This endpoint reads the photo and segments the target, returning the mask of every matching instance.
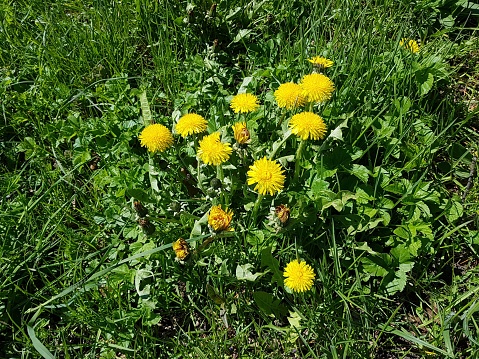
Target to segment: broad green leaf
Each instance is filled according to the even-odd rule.
[[[338,140],[343,141],[342,128],[346,128],[348,127],[347,124],[348,120],[347,119],[342,122],[334,129],[331,131],[327,138],[329,139],[329,138]]]
[[[391,296],[398,292],[402,291],[404,289],[407,282],[407,276],[404,272],[400,271],[396,272],[389,273],[381,282],[381,287],[383,288],[387,295]]]
[[[148,284],[143,287],[143,289],[140,289],[141,285],[141,281],[143,280],[154,276],[153,272],[144,269],[140,269],[136,271],[135,276],[134,283],[135,281],[135,288],[137,292],[140,297],[148,297],[150,293],[150,289],[152,287]]]
[[[281,303],[279,299],[275,299],[272,294],[261,291],[253,292],[253,297],[255,301],[258,306],[266,315],[270,316],[274,316],[279,318],[287,314],[287,308],[283,305],[279,303]]]
[[[396,247],[391,249],[390,254],[396,259],[398,264],[406,263],[410,263],[411,256],[410,255],[409,251],[406,247],[405,245],[399,245]]]
[[[238,94],[245,93],[247,92],[247,88],[249,84],[250,84],[253,79],[253,77],[249,76],[244,78],[242,83],[238,91]]]
[[[371,173],[371,171],[367,169],[364,165],[353,164],[352,168],[350,172],[352,174],[361,180],[362,182],[367,183],[368,181],[369,176]]]
[[[236,270],[236,276],[238,280],[242,280],[255,281],[257,277],[261,276],[264,273],[255,273],[253,274],[250,270],[250,268],[254,268],[252,264],[247,263],[242,265],[237,265]]]
[[[238,42],[246,38],[251,34],[252,30],[250,29],[241,29],[238,33],[233,40],[233,44],[234,43]]]
[[[279,267],[279,261],[272,256],[272,249],[273,248],[270,247],[263,249],[261,253],[261,266],[263,267],[267,267],[273,272],[272,283],[276,282],[279,286],[283,286],[283,274]]]
[[[86,150],[85,150],[78,152],[76,150],[73,158],[73,164],[76,165],[82,164],[88,162],[91,158],[91,156],[90,151]]]
[[[432,73],[427,70],[429,69],[423,69],[417,72],[416,73],[416,79],[418,83],[420,86],[420,94],[423,95],[427,94],[432,88],[434,81],[434,77]]]
[[[212,299],[216,304],[220,305],[224,303],[225,303],[225,299],[218,294],[214,287],[209,284],[206,285],[208,295],[210,299]]]
[[[396,228],[393,232],[395,235],[403,239],[408,240],[411,236],[411,235],[404,227],[400,226],[401,227]]]
[[[289,323],[292,328],[301,328],[301,324],[300,323],[302,318],[301,317],[296,311],[289,311],[290,316],[287,318]]]
[[[461,203],[457,201],[452,200],[449,209],[446,214],[447,218],[450,223],[453,223],[463,216],[464,209]]]
[[[379,253],[378,255],[374,255],[362,258],[361,262],[366,273],[368,273],[374,276],[380,276],[384,277],[389,273],[392,268],[392,259],[388,254],[384,253]]]

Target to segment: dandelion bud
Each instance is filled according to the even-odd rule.
[[[144,207],[142,203],[139,201],[134,201],[133,205],[136,212],[140,218],[146,217],[148,213],[148,209]]]
[[[140,218],[138,221],[139,224],[143,231],[146,235],[152,235],[155,231],[155,226],[150,222],[148,218]]]
[[[290,209],[284,205],[283,206],[282,204],[275,207],[275,214],[276,216],[283,225],[287,223],[290,217]]]
[[[243,145],[249,143],[250,138],[250,134],[246,126],[246,122],[237,122],[232,126],[234,133],[234,137],[238,144]]]
[[[220,189],[222,187],[222,183],[221,180],[215,177],[216,178],[213,178],[210,182],[210,186],[214,189]]]

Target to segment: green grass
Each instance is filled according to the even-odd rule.
[[[479,185],[471,171],[478,148],[478,8],[466,4],[426,1],[265,1],[173,2],[57,0],[48,5],[35,1],[3,1],[0,5],[0,159],[0,358],[393,358],[476,358],[478,351],[478,305]],[[319,54],[334,60],[334,66],[325,71],[336,87],[332,100],[316,108],[331,130],[340,129],[342,138],[307,144],[300,160],[295,153],[299,141],[291,135],[276,152],[287,176],[285,188],[277,197],[264,196],[256,220],[250,216],[257,194],[243,186],[249,160],[268,154],[274,142],[281,143],[289,116],[277,108],[273,94],[281,83],[299,80],[312,69],[307,59]],[[231,113],[228,102],[241,86],[260,98],[261,109],[245,118],[253,137],[245,163],[234,157],[224,167],[223,194],[213,199],[198,192],[195,153],[191,143],[175,135],[176,147],[158,156],[149,156],[137,137],[150,118],[171,128],[182,113],[199,112],[209,121],[209,132],[219,130],[233,143],[231,124],[239,118]],[[219,237],[185,265],[175,261],[171,243],[182,236],[197,248],[208,235],[205,215],[213,204],[222,202],[234,210],[234,234]],[[281,281],[282,269],[298,255],[313,267],[317,277],[312,290],[300,295],[288,292]],[[269,208],[282,203],[291,206],[291,221],[278,233],[268,224]],[[147,209],[156,233],[147,236],[139,224],[133,201],[140,200]],[[413,55],[397,45],[402,38],[418,39],[422,50]],[[206,190],[217,168],[205,166],[201,168]],[[291,180],[298,160],[300,181]],[[274,126],[280,117],[284,117],[283,128]]]

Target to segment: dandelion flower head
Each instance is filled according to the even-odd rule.
[[[258,99],[255,95],[247,93],[242,93],[242,94],[235,95],[231,101],[230,106],[235,113],[247,113],[255,111],[259,106]]]
[[[303,140],[311,139],[315,140],[324,138],[327,130],[327,128],[322,118],[318,115],[311,112],[301,112],[301,113],[294,115],[289,122],[289,126],[292,132],[297,135]]]
[[[146,147],[149,151],[153,153],[158,152],[162,152],[164,151],[173,144],[173,137],[169,129],[163,125],[159,124],[153,124],[149,125],[143,129],[139,136],[141,146]]]
[[[330,99],[334,90],[334,85],[332,81],[326,76],[322,74],[317,73],[313,73],[303,77],[301,81],[300,85],[303,91],[302,93],[306,98],[308,102],[323,102]]]
[[[218,165],[228,160],[232,152],[232,149],[229,143],[224,143],[220,141],[220,135],[219,131],[214,133],[206,136],[199,142],[199,148],[197,154],[198,156],[204,163],[212,165]]]
[[[296,292],[303,292],[311,289],[312,287],[315,274],[311,266],[302,261],[297,260],[293,260],[286,266],[284,272],[283,276],[285,277],[284,283],[287,287]]]
[[[254,164],[249,167],[249,171],[247,173],[248,179],[247,181],[248,185],[256,183],[254,190],[258,191],[262,195],[268,193],[272,195],[283,189],[284,185],[285,177],[283,173],[284,171],[276,161],[267,159],[265,156],[263,158],[254,162]]]
[[[181,117],[178,121],[175,127],[176,132],[180,134],[182,137],[186,137],[189,135],[205,132],[207,128],[207,122],[202,116],[197,114],[191,113],[192,114],[187,114]]]
[[[232,222],[233,212],[227,209],[223,210],[220,205],[216,205],[211,208],[208,217],[208,223],[213,230],[217,232],[224,231],[231,231],[232,229],[230,226],[231,220]]]
[[[316,56],[314,57],[308,60],[308,61],[318,68],[328,68],[332,66],[333,66],[334,62],[326,58],[320,56]]]
[[[274,96],[279,107],[282,108],[291,109],[302,106],[306,103],[306,100],[302,92],[303,92],[301,86],[292,82],[288,82],[280,85],[278,89],[274,92]]]
[[[172,247],[175,252],[177,260],[183,260],[188,256],[190,252],[188,244],[183,238],[179,238],[178,240],[173,243]]]
[[[400,45],[401,46],[413,53],[418,53],[419,51],[419,46],[416,40],[404,38],[402,39],[401,39],[399,43]]]
[[[250,138],[250,134],[246,126],[246,122],[237,122],[232,126],[234,133],[234,137],[237,142],[242,145],[246,144],[249,142]]]

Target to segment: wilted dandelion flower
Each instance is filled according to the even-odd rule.
[[[314,57],[308,60],[308,61],[318,68],[328,68],[332,66],[333,66],[334,62],[326,58],[320,56],[316,56]]]
[[[290,82],[279,85],[281,86],[274,92],[274,96],[279,107],[282,108],[290,109],[302,106],[307,102],[302,92],[302,89],[300,85]]]
[[[311,112],[301,112],[301,113],[294,115],[289,122],[289,126],[293,134],[296,134],[304,140],[309,139],[323,139],[326,133],[327,128],[322,118],[318,115]]]
[[[315,275],[314,271],[310,265],[306,264],[306,262],[297,260],[293,260],[286,266],[283,275],[286,279],[284,280],[284,284],[289,288],[294,291],[299,292],[303,292],[311,289]]]
[[[234,132],[234,136],[235,140],[240,144],[243,145],[248,143],[250,139],[250,134],[246,126],[246,122],[238,122],[233,125],[232,126]]]
[[[199,143],[199,148],[197,154],[198,156],[204,163],[214,165],[218,165],[228,160],[232,151],[232,149],[229,143],[224,143],[220,141],[220,135],[219,131],[204,137]]]
[[[255,111],[259,106],[258,99],[255,95],[247,93],[242,93],[242,94],[235,95],[231,101],[230,106],[235,113],[246,113]]]
[[[303,77],[300,84],[303,94],[306,98],[308,102],[323,102],[331,98],[334,90],[334,85],[332,81],[326,76],[322,74],[317,73],[313,73]]]
[[[418,42],[412,39],[402,38],[399,43],[400,45],[401,46],[413,53],[418,53],[419,51],[419,47]]]
[[[179,238],[178,240],[174,242],[172,247],[175,252],[177,260],[183,260],[188,256],[190,252],[188,243],[182,238]]]
[[[162,152],[164,151],[173,144],[173,137],[169,129],[163,125],[159,124],[152,124],[145,127],[139,136],[140,142],[142,146],[146,147],[149,151],[153,153],[158,152]]]
[[[283,189],[284,185],[285,177],[283,174],[284,171],[276,161],[267,159],[265,156],[263,158],[254,162],[254,164],[249,167],[249,171],[247,173],[248,179],[247,181],[248,185],[256,183],[256,185],[254,189],[263,195],[267,193],[272,195]]]
[[[227,209],[223,210],[220,205],[216,205],[211,208],[208,217],[208,223],[213,230],[217,232],[224,231],[231,231],[232,229],[230,226],[231,220],[232,222],[233,212]]]
[[[285,222],[288,222],[290,217],[290,209],[286,206],[282,204],[277,206],[274,208],[275,215],[283,225],[287,223]]]
[[[192,114],[187,114],[181,117],[178,121],[175,127],[176,132],[180,134],[182,137],[186,137],[189,135],[205,132],[207,128],[207,122],[202,116],[197,114],[191,113]]]

